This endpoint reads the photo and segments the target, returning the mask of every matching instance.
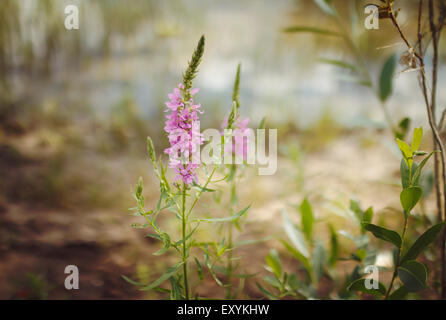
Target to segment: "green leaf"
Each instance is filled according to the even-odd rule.
[[[308,258],[309,256],[309,251],[306,244],[305,240],[301,232],[295,226],[289,218],[288,214],[284,209],[282,212],[282,218],[285,231],[291,242],[294,246],[304,257]]]
[[[373,224],[367,224],[365,225],[364,226],[365,230],[372,232],[372,233],[375,237],[392,243],[399,248],[401,245],[402,241],[400,235],[396,232]]]
[[[249,245],[256,244],[263,242],[265,242],[273,238],[270,236],[265,237],[260,239],[252,239],[240,241],[238,241],[233,244],[233,248]]]
[[[237,213],[231,216],[222,218],[204,218],[194,219],[191,221],[195,222],[199,221],[210,222],[230,222],[234,221],[238,219],[244,214],[245,214],[250,207],[252,205],[249,205]]]
[[[288,242],[281,240],[282,243],[285,247],[297,260],[301,262],[309,274],[312,274],[312,268],[309,261],[307,257],[303,256],[300,252],[288,243]]]
[[[399,147],[402,153],[404,158],[407,159],[412,158],[412,150],[410,146],[404,141],[397,138],[397,140],[396,138]]]
[[[410,178],[409,180],[410,171],[405,159],[402,159],[401,162],[400,168],[401,176],[401,180],[403,189],[410,187]],[[419,184],[419,180],[420,176],[418,175],[415,179],[415,174],[418,167],[418,163],[414,162],[412,165],[412,170],[411,168],[412,174],[412,185],[414,186],[418,186]]]
[[[148,237],[162,241],[163,241],[161,237],[162,236],[160,236],[157,234],[149,234],[151,233],[147,234],[144,236]]]
[[[266,117],[263,117],[261,120],[260,124],[259,125],[259,129],[265,129],[266,125]]]
[[[404,139],[409,129],[411,120],[407,117],[405,117],[399,122],[398,126],[400,130],[397,134],[396,137],[400,139]]]
[[[357,249],[355,253],[352,254],[352,257],[356,259],[361,262],[364,261],[367,256],[367,251],[364,249]]]
[[[290,33],[314,33],[322,35],[335,36],[342,36],[337,32],[317,27],[301,26],[292,26],[294,27],[290,27],[283,29],[283,32]]]
[[[266,258],[266,262],[268,266],[269,266],[271,270],[278,279],[280,279],[282,275],[282,267],[277,251],[274,249],[273,249],[267,254]]]
[[[422,251],[437,238],[438,235],[441,231],[445,223],[444,221],[433,226],[423,233],[415,242],[410,248],[401,260],[401,263],[411,260],[415,260]]]
[[[426,284],[427,274],[426,267],[422,264],[414,260],[410,260],[405,262],[405,263],[398,267],[398,275],[400,279],[409,292],[416,292],[426,288]]]
[[[273,300],[277,300],[277,299],[274,294],[270,292],[264,288],[257,282],[256,283],[256,284],[258,288],[268,299]]]
[[[393,88],[393,76],[395,71],[396,63],[396,57],[397,56],[393,55],[385,62],[381,71],[379,83],[379,96],[381,101],[384,102],[388,99],[392,92]]]
[[[405,298],[409,292],[408,292],[407,288],[403,285],[400,286],[400,287],[391,294],[390,295],[388,298],[388,300],[401,300],[405,299]]]
[[[416,181],[417,183],[413,183],[414,185],[418,184],[419,176],[420,178],[421,172],[422,170],[425,165],[429,159],[434,153],[439,152],[437,151],[432,151],[428,156],[424,158],[418,166],[417,166],[413,175],[413,181]]]
[[[335,66],[351,70],[352,71],[356,72],[357,70],[356,66],[355,66],[351,64],[340,60],[330,59],[320,59],[319,61],[322,63],[330,64]]]
[[[197,273],[201,281],[202,280],[204,279],[203,275],[203,271],[202,267],[200,263],[196,257],[194,257],[194,260],[197,266]]]
[[[413,138],[411,146],[412,152],[414,152],[418,150],[421,144],[422,137],[423,135],[423,131],[422,127],[418,127],[420,128],[415,128],[413,134]]]
[[[361,221],[362,230],[362,233],[366,233],[365,232],[364,226],[371,223],[373,218],[373,209],[374,208],[370,207],[363,213]]]
[[[378,285],[378,289],[367,289],[365,285],[365,283],[366,279],[357,279],[357,280],[351,283],[347,288],[348,291],[358,291],[369,294],[377,296],[381,296],[385,295],[386,291],[386,290],[385,286],[381,283],[379,281]]]
[[[191,237],[197,230],[199,226],[199,223],[197,223],[197,224],[185,238],[183,239],[178,240],[175,244],[177,246],[179,246],[182,245],[185,241],[187,245],[187,242]]]
[[[192,185],[194,186],[192,187],[194,187],[202,192],[215,192],[216,190],[208,188],[203,187],[199,185],[194,181]]]
[[[363,218],[363,212],[361,208],[359,203],[356,201],[352,199],[350,199],[350,205],[349,209],[354,213],[356,218],[360,224]]]
[[[303,231],[307,239],[310,240],[312,237],[313,225],[314,221],[314,217],[312,208],[308,200],[304,199],[300,206],[301,218],[301,220]]]
[[[325,262],[326,262],[326,257],[325,250],[321,242],[318,242],[315,248],[311,257],[311,263],[314,277],[314,281],[317,283],[319,282],[323,275]]]
[[[182,294],[179,282],[175,277],[170,277],[169,280],[172,288],[170,293],[171,295],[171,300],[181,300],[184,298]]]
[[[405,189],[401,192],[400,197],[401,204],[406,214],[409,214],[418,202],[422,195],[422,190],[420,187],[416,186],[412,186]]]
[[[329,262],[330,266],[334,266],[336,264],[338,257],[339,249],[338,240],[337,236],[336,231],[332,225],[331,224],[329,225],[330,229],[330,255]]]
[[[133,285],[140,286],[145,286],[145,284],[135,281],[131,279],[124,275],[122,275],[122,278],[129,283]]]
[[[175,275],[178,270],[183,264],[183,262],[182,261],[167,269],[165,273],[162,275],[156,280],[153,283],[142,288],[140,289],[143,291],[148,291],[158,286],[168,279],[172,276]]]
[[[145,228],[151,225],[147,223],[143,224],[139,223],[133,223],[132,225],[131,223],[131,227],[135,228],[139,228],[140,229]]]
[[[163,248],[162,248],[154,253],[152,254],[158,256],[163,254],[170,248],[171,244],[169,235],[167,233],[163,232],[160,236],[164,244]]]
[[[373,208],[371,207],[369,207],[364,213],[362,220],[363,225],[364,224],[371,223],[371,222],[373,218]]]
[[[264,279],[265,281],[275,288],[280,290],[281,286],[282,288],[282,283],[280,281],[277,277],[265,276]]]

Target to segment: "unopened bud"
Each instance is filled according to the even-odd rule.
[[[149,137],[147,137],[147,142],[148,154],[150,159],[153,164],[156,162],[156,158],[155,151],[152,139]]]

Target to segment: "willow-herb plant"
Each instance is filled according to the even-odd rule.
[[[238,259],[234,254],[237,247],[244,244],[251,244],[258,241],[240,242],[235,244],[235,229],[242,233],[242,217],[234,220],[229,221],[225,224],[226,228],[221,229],[225,232],[225,238],[227,243],[226,252],[227,250],[225,265],[220,269],[226,278],[226,292],[225,297],[228,299],[235,299],[242,290],[244,286],[245,278],[250,277],[251,275],[235,273],[239,266]],[[231,155],[231,157],[240,157],[245,160],[247,147],[244,138],[244,134],[248,127],[249,118],[242,118],[240,114],[240,87],[241,63],[237,67],[233,88],[232,99],[232,108],[227,120],[224,121],[223,128],[233,130],[234,141],[227,139],[225,148]],[[239,180],[243,175],[245,166],[243,162],[240,166],[236,164],[228,164],[222,167],[223,174],[227,177],[227,181],[229,184],[229,215],[232,216],[237,210],[238,203],[237,188],[237,184]],[[239,287],[234,291],[233,281],[234,277],[239,279]]]
[[[150,284],[145,284],[132,280],[123,275],[124,279],[145,291],[152,290],[169,293],[171,299],[179,300],[184,299],[199,298],[197,290],[191,286],[191,277],[189,273],[191,254],[191,249],[198,246],[204,253],[204,260],[202,264],[195,255],[193,259],[199,279],[198,284],[203,280],[205,269],[219,282],[213,270],[215,264],[225,250],[224,242],[219,244],[211,243],[199,243],[193,237],[199,226],[200,222],[224,222],[236,220],[246,213],[248,206],[232,216],[224,218],[192,218],[194,209],[202,194],[214,191],[208,188],[209,184],[224,180],[213,181],[212,179],[219,165],[215,163],[210,171],[203,163],[192,161],[192,157],[198,146],[203,143],[202,134],[197,130],[198,114],[203,113],[200,109],[200,104],[194,104],[194,96],[199,90],[192,88],[192,83],[198,71],[198,67],[204,52],[205,39],[202,35],[199,42],[181,82],[169,96],[169,100],[166,104],[168,113],[166,117],[165,129],[171,146],[164,151],[169,155],[169,168],[174,169],[177,175],[171,184],[166,177],[167,165],[163,165],[161,158],[157,160],[153,143],[149,136],[147,140],[148,155],[160,184],[160,196],[155,209],[146,211],[145,206],[145,199],[143,195],[143,182],[140,177],[135,189],[134,196],[137,206],[132,209],[134,215],[142,217],[147,221],[143,224],[138,223],[131,226],[138,228],[150,227],[154,232],[146,235],[163,243],[163,247],[153,254],[157,256],[164,254],[169,250],[174,250],[179,257],[179,261],[171,267],[155,281]],[[166,210],[172,211],[178,220],[181,228],[179,239],[173,240],[177,236],[165,232],[157,221],[158,214]],[[206,179],[203,185],[198,184],[197,169],[202,169],[206,174]],[[172,289],[168,290],[160,286],[168,279]],[[228,122],[231,126],[234,118],[233,111]],[[217,254],[213,254],[209,244],[215,247]],[[222,146],[224,141],[222,136]]]
[[[425,265],[416,260],[422,251],[431,243],[436,239],[443,227],[444,222],[434,225],[425,232],[406,250],[405,243],[409,241],[406,237],[406,233],[408,226],[408,221],[411,216],[412,211],[421,198],[423,191],[419,183],[422,170],[429,159],[436,151],[429,153],[419,150],[423,134],[422,127],[414,129],[412,142],[411,145],[399,139],[396,140],[403,156],[400,167],[402,186],[402,190],[400,196],[400,200],[403,211],[403,225],[401,234],[395,231],[370,223],[364,223],[364,228],[368,231],[372,233],[375,237],[393,244],[396,248],[396,252],[394,260],[394,269],[390,283],[387,288],[380,282],[377,289],[368,289],[365,285],[365,279],[359,279],[350,284],[349,290],[363,292],[387,299],[402,299],[410,292],[417,292],[427,287],[427,269]],[[398,288],[394,290],[394,284],[397,277],[401,282]],[[424,158],[420,163],[415,162],[415,158],[424,156]]]

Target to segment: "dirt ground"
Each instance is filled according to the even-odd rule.
[[[142,292],[122,279],[121,274],[140,279],[153,280],[164,268],[168,267],[172,256],[155,257],[151,254],[159,248],[159,244],[144,236],[145,231],[131,228],[130,223],[138,221],[124,211],[133,205],[130,196],[130,188],[139,173],[145,177],[145,193],[148,198],[148,207],[156,201],[158,194],[149,163],[140,159],[129,173],[125,169],[132,161],[113,160],[108,164],[110,173],[118,169],[115,188],[126,195],[123,202],[115,207],[80,209],[75,206],[60,208],[17,201],[3,203],[0,208],[0,299],[139,299],[160,297],[153,293]],[[289,158],[280,155],[277,173],[272,176],[258,176],[254,168],[248,169],[246,175],[239,183],[239,197],[241,206],[252,203],[241,240],[256,239],[271,236],[270,240],[242,248],[237,254],[241,259],[243,273],[256,273],[256,279],[248,279],[241,298],[261,298],[255,284],[265,274],[264,257],[271,247],[283,251],[278,239],[284,238],[281,223],[280,213],[285,207],[298,224],[299,220],[294,206],[306,196],[312,201],[318,222],[316,229],[323,240],[328,237],[324,221],[328,220],[340,228],[349,229],[349,223],[332,205],[340,203],[347,206],[350,198],[356,198],[364,208],[373,206],[377,216],[388,214],[390,208],[399,206],[398,188],[399,158],[387,147],[385,134],[377,134],[375,139],[370,139],[370,132],[343,135],[320,151],[308,153],[300,162],[300,172]],[[80,273],[80,290],[66,290],[64,286],[64,270],[67,265],[77,265]],[[209,278],[200,286],[199,295],[205,297],[218,297],[216,284]],[[297,266],[284,253],[284,263],[291,272]],[[211,200],[208,196],[198,208],[202,213]],[[340,264],[341,272],[345,272],[351,267],[346,264]],[[170,223],[168,218],[162,217],[161,223]],[[11,167],[9,173],[23,169]],[[427,201],[428,212],[432,201]]]

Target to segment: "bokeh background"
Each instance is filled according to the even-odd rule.
[[[345,217],[350,199],[357,199],[364,207],[373,206],[378,218],[391,226],[400,216],[390,209],[399,206],[398,187],[399,154],[386,124],[382,109],[373,91],[354,82],[350,73],[336,66],[320,63],[320,58],[352,60],[353,56],[340,38],[306,33],[286,33],[284,28],[296,25],[330,28],[334,25],[311,0],[152,1],[140,0],[75,1],[55,0],[2,0],[0,7],[0,299],[86,299],[157,298],[156,293],[141,292],[121,279],[122,273],[144,281],[152,280],[170,264],[170,257],[153,257],[160,245],[144,237],[145,232],[129,227],[135,220],[126,210],[133,206],[131,191],[139,176],[143,176],[148,206],[158,199],[157,184],[146,156],[146,135],[152,137],[159,153],[168,144],[164,134],[164,102],[181,75],[201,34],[206,36],[205,54],[195,84],[201,90],[197,97],[205,112],[201,119],[202,128],[219,128],[231,105],[232,84],[238,62],[242,64],[241,87],[241,112],[255,128],[264,116],[269,128],[277,128],[279,152],[278,171],[274,176],[259,176],[250,168],[239,185],[240,204],[252,203],[243,240],[271,236],[268,241],[240,252],[242,267],[248,273],[264,274],[264,258],[270,247],[281,248],[278,240],[283,234],[280,217],[280,209],[295,207],[306,195],[312,200],[317,219],[331,221],[339,230],[353,228]],[[381,21],[380,30],[366,30],[363,25],[365,1],[334,1],[359,48],[373,81],[377,81],[383,62],[394,53],[401,55],[405,49],[389,21]],[[394,93],[386,104],[395,120],[410,116],[414,125],[428,128],[424,108],[415,73],[409,72],[395,76]],[[402,26],[409,35],[415,32],[416,1],[398,1]],[[66,291],[63,286],[65,265],[76,264],[80,271],[80,290]],[[79,7],[80,30],[64,29],[64,7],[72,3]],[[444,51],[441,51],[438,106],[446,106]],[[261,298],[254,280],[248,280],[242,298]],[[216,285],[211,280],[200,289],[201,296],[218,296]],[[428,216],[434,216],[432,196],[427,193],[421,210]],[[388,263],[390,252],[384,245],[380,258],[384,265]],[[318,233],[323,241],[328,237],[327,228],[321,224]],[[427,133],[422,147],[431,148],[430,137]],[[347,253],[350,245],[347,240],[340,245]],[[284,258],[291,271],[296,267]],[[346,263],[339,272],[350,269]],[[399,65],[398,73],[406,67]]]

